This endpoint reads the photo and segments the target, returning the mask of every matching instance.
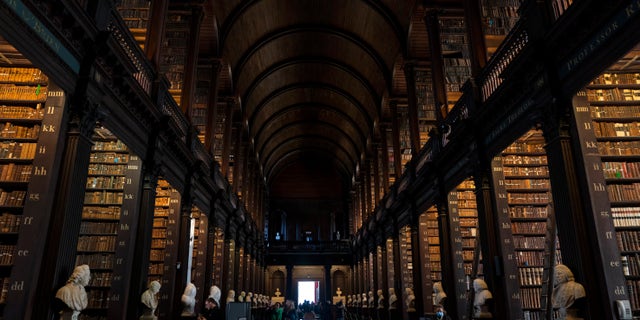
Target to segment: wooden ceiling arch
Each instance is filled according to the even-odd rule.
[[[242,103],[241,107],[243,120],[267,180],[293,163],[318,156],[329,158],[350,185],[363,154],[375,138],[375,124],[383,122],[384,97],[402,96],[406,87],[393,74],[398,71],[398,57],[406,56],[409,47],[414,51],[424,42],[408,41],[412,34],[411,27],[419,20],[414,16],[423,3],[413,0],[402,1],[386,0],[307,0],[303,1],[253,0],[212,0],[212,6],[206,10],[215,14],[217,52],[227,67],[221,77]]]

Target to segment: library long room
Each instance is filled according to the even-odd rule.
[[[483,319],[524,320],[640,320],[640,2],[636,0],[404,0],[153,0],[1,0],[0,9],[0,320],[37,319],[109,320],[114,319],[167,320],[460,320]]]

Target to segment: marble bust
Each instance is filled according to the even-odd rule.
[[[196,288],[193,283],[189,283],[185,288],[184,292],[181,298],[181,301],[183,305],[183,310],[180,316],[187,317],[195,316],[194,307],[195,309]]]
[[[278,288],[276,288],[276,290],[274,294],[276,297],[280,297],[281,295],[280,289]]]
[[[578,308],[571,308],[578,299],[586,297],[586,293],[584,287],[579,283],[575,282],[574,276],[571,270],[566,266],[562,264],[557,264],[554,269],[554,286],[551,299],[552,301],[553,308],[558,310],[559,315],[557,319],[564,320],[572,320],[581,319],[578,315]]]
[[[241,291],[239,296],[238,297],[238,302],[245,302],[246,294],[246,292],[245,291]]]
[[[395,310],[397,307],[397,297],[395,293],[395,289],[391,287],[390,289],[389,287],[389,309],[391,310]]]
[[[373,291],[369,291],[368,294],[369,309],[370,308],[374,308],[375,306],[375,301]]]
[[[407,312],[414,312],[416,311],[415,306],[415,297],[413,289],[409,287],[408,286],[405,290],[406,295],[405,304]]]
[[[361,305],[362,308],[368,308],[368,300],[367,293],[364,293],[364,292],[360,295],[362,296]]]
[[[235,291],[232,289],[228,291],[228,294],[226,299],[226,303],[234,302],[235,300]]]
[[[492,315],[487,304],[488,301],[493,299],[491,292],[490,292],[486,283],[483,279],[477,278],[473,280],[473,286],[475,294],[473,304],[473,318],[479,319],[480,318],[492,318]]]
[[[379,289],[377,291],[378,300],[377,303],[377,308],[379,309],[383,309],[384,307],[384,299],[385,299],[383,294],[383,290]]]
[[[433,285],[433,292],[434,296],[433,305],[436,306],[444,306],[445,300],[447,296],[443,289],[442,284],[441,282],[435,282]]]
[[[210,287],[210,292],[208,297],[214,299],[216,305],[220,306],[220,303],[219,303],[221,296],[221,292],[220,288],[215,285],[214,285]]]
[[[85,288],[89,283],[91,278],[90,273],[90,269],[88,265],[84,264],[76,267],[65,285],[57,291],[56,298],[62,301],[66,305],[65,309],[61,311],[61,319],[68,320],[66,319],[74,320],[78,319],[80,312],[86,308],[88,304],[87,294]]]
[[[341,289],[340,288],[339,286],[336,291],[336,296],[340,297],[342,293]]]
[[[147,290],[141,295],[141,302],[144,306],[143,314],[140,318],[140,320],[154,320],[158,318],[154,315],[158,305],[158,300],[156,295],[159,291],[161,287],[161,283],[157,281],[153,281],[148,284]]]

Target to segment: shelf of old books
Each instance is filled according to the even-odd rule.
[[[424,145],[429,138],[429,132],[436,126],[436,117],[435,104],[433,94],[432,77],[431,73],[428,69],[416,67],[415,72],[416,99],[418,115],[419,137],[420,145]]]
[[[461,86],[471,77],[469,48],[468,46],[466,26],[464,18],[451,16],[440,16],[439,21],[441,33],[441,43],[446,81],[447,100],[449,111],[461,96]]]
[[[164,179],[159,179],[156,189],[156,196],[154,210],[153,226],[152,230],[148,272],[148,283],[157,279],[162,285],[158,295],[159,304],[158,309],[158,316],[165,317],[171,300],[170,293],[170,289],[175,280],[175,268],[169,267],[177,264],[177,236],[179,233],[177,222],[179,218],[180,204],[180,193],[175,189]]]
[[[204,146],[205,143],[205,139],[207,123],[207,113],[209,102],[211,87],[210,83],[212,75],[212,69],[211,65],[198,66],[197,73],[195,100],[192,106],[190,118],[192,125],[196,128],[199,139]]]
[[[398,238],[400,261],[400,273],[401,287],[403,291],[407,288],[412,288],[412,290],[414,286],[413,277],[413,267],[414,269],[413,260],[413,247],[411,233],[411,226],[408,225],[400,228],[398,235],[399,239]]]
[[[419,226],[418,224],[419,238],[418,249],[420,253],[421,273],[424,279],[421,282],[423,292],[427,293],[432,292],[433,282],[442,281],[440,247],[440,243],[437,219],[438,215],[436,207],[432,207],[419,216]],[[432,299],[426,294],[423,299]],[[431,310],[426,310],[426,312],[431,312]]]
[[[144,50],[147,36],[147,30],[150,24],[150,9],[151,1],[147,0],[122,0],[117,8],[125,24],[129,29],[139,46]]]
[[[192,18],[191,11],[170,10],[168,14],[165,30],[165,35],[161,52],[160,62],[160,72],[165,75],[170,84],[169,90],[178,105],[181,106],[181,98],[185,74],[185,67],[188,51],[187,53],[190,36],[190,22]]]
[[[553,214],[551,191],[544,139],[540,130],[530,130],[503,151],[500,158],[500,163],[494,162],[494,166],[499,165],[501,169],[502,179],[498,179],[496,188],[498,194],[506,195],[506,205],[501,212],[508,215],[508,222],[511,226],[512,244],[517,264],[517,278],[519,282],[521,306],[525,316],[531,319],[538,319],[541,306],[540,297],[542,293],[543,275],[545,264],[544,257],[546,245],[547,225],[547,217]]]
[[[225,287],[229,290],[235,290],[238,296],[240,292],[236,286],[235,280],[236,260],[236,244],[234,239],[230,239],[226,241],[225,252],[225,258],[226,262],[224,266],[225,270],[225,277],[223,278],[225,282]]]
[[[214,234],[213,270],[213,274],[209,276],[213,279],[213,284],[221,288],[222,282],[223,273],[224,255],[224,233],[223,229],[219,227],[215,227]]]
[[[403,172],[396,173],[396,176],[401,176],[405,169],[406,163],[410,161],[412,157],[412,152],[411,139],[409,118],[408,105],[398,105],[397,108],[398,127],[400,139],[400,155],[399,159]],[[393,144],[389,145],[393,147]]]
[[[458,186],[454,192],[456,193],[455,202],[449,204],[449,211],[453,213],[455,207],[455,212],[459,220],[460,232],[460,237],[462,248],[463,267],[465,276],[470,277],[476,277],[479,265],[473,265],[478,261],[477,257],[479,245],[478,240],[478,225],[477,206],[475,194],[475,186],[473,180],[469,179],[464,181]]]
[[[64,103],[64,93],[49,81],[48,77],[38,69],[34,67],[14,48],[0,39],[0,53],[4,58],[0,65],[0,284],[2,288],[0,295],[0,318],[4,313],[4,308],[10,298],[15,298],[13,303],[20,304],[33,280],[31,272],[25,272],[42,249],[35,248],[32,239],[33,235],[46,231],[47,218],[40,212],[50,209],[42,207],[38,199],[45,201],[52,196],[47,194],[54,159],[42,150],[49,149],[49,153],[54,152],[59,131]],[[27,251],[29,255],[17,255],[21,251]],[[44,230],[39,224],[44,225]]]
[[[389,184],[391,187],[395,181],[397,176],[395,162],[399,158],[394,153],[394,147],[392,130],[389,128],[385,128],[385,136],[387,140],[387,150],[383,150],[383,155],[388,157]]]
[[[499,45],[501,44],[505,37],[511,30],[519,19],[519,14],[518,10],[522,1],[520,0],[481,0],[481,6],[483,22],[483,29],[485,36],[487,51],[489,57],[493,54]]]
[[[387,266],[386,270],[387,272],[387,282],[388,288],[394,288],[396,291],[396,285],[398,281],[396,273],[396,258],[394,255],[394,243],[393,239],[389,238],[385,240],[385,247],[387,262],[386,260]],[[391,296],[391,293],[388,295]],[[398,292],[395,293],[398,294]]]
[[[576,110],[579,120],[591,125],[581,127],[581,134],[584,139],[593,139],[596,143],[605,185],[608,196],[611,217],[616,233],[616,238],[620,252],[623,269],[634,315],[640,315],[640,64],[634,61],[638,54],[638,50],[631,52],[621,60],[591,82],[574,100],[575,109],[588,105],[588,110]]]
[[[129,153],[127,146],[104,127],[98,125],[94,131],[93,140],[86,183],[81,225],[77,243],[76,265],[88,264],[92,274],[91,281],[87,287],[88,305],[84,313],[89,317],[101,319],[125,312],[118,307],[120,297],[125,295],[126,285],[122,283],[128,271],[126,265],[131,237],[131,227],[135,222],[135,218],[137,187],[140,177],[141,160],[135,155]]]
[[[238,294],[241,291],[245,291],[244,283],[245,269],[245,259],[246,261],[245,251],[243,247],[239,247],[236,260],[237,262],[237,270],[236,268],[237,276],[236,274],[238,289],[236,293]]]

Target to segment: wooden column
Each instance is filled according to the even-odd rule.
[[[199,41],[195,41],[199,39],[200,31],[200,27],[204,17],[203,8],[200,6],[195,6],[191,8],[191,23],[189,33],[189,40],[187,48],[186,60],[184,67],[184,73],[183,86],[180,99],[180,107],[189,120],[192,112],[192,107],[195,95],[195,85],[197,81],[197,74],[196,76],[199,50]]]
[[[155,70],[159,70],[160,62],[160,53],[165,33],[166,18],[168,12],[169,0],[156,0],[151,2],[150,13],[149,26],[155,26],[152,28],[148,28],[147,37],[145,47],[146,58],[153,64]]]
[[[502,199],[502,204],[506,203],[506,192],[502,193],[495,190],[495,181],[492,173],[503,175],[499,165],[500,171],[494,173],[489,160],[484,160],[476,170],[474,180],[476,187],[476,195],[478,215],[478,223],[480,231],[480,241],[482,249],[484,277],[489,289],[493,293],[494,309],[494,315],[498,314],[503,315],[505,319],[522,319],[521,297],[518,292],[519,286],[516,262],[513,255],[514,249],[510,236],[506,237],[504,233],[511,233],[511,225],[508,215],[501,213],[503,208],[498,206],[496,198]]]
[[[465,24],[467,29],[467,36],[469,40],[469,48],[471,68],[471,74],[473,78],[477,77],[480,73],[482,69],[486,64],[487,60],[487,51],[483,29],[483,23],[481,13],[480,0],[463,0]]]
[[[140,204],[140,210],[138,220],[138,227],[136,231],[135,252],[132,262],[132,266],[149,266],[151,246],[151,237],[152,233],[154,216],[156,193],[158,178],[156,170],[158,169],[154,163],[150,161],[146,161],[144,166],[142,190]],[[148,288],[148,269],[143,267],[137,268],[135,267],[131,269],[131,284],[129,290],[129,297],[137,297]],[[139,316],[143,311],[139,303],[128,303],[127,318],[134,318]],[[154,146],[156,143],[150,143],[149,146]]]

